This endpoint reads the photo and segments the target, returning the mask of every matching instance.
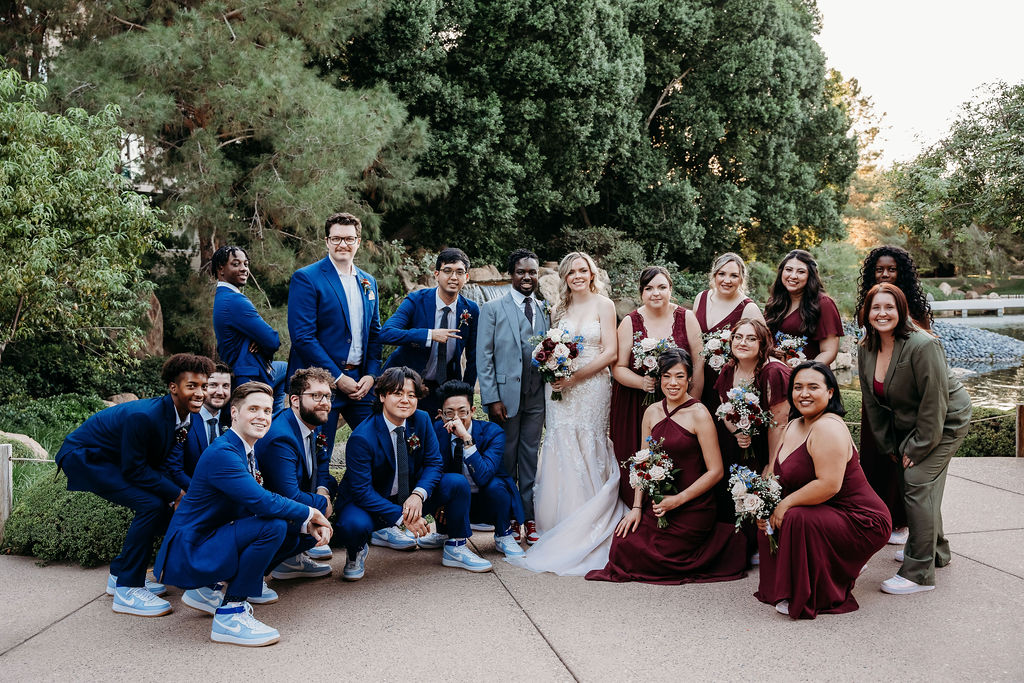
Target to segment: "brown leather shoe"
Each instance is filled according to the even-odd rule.
[[[537,529],[535,520],[530,520],[525,523],[526,540],[529,545],[531,545],[539,541],[539,535]]]

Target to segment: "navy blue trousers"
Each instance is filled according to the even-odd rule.
[[[458,474],[444,474],[423,507],[423,515],[434,514],[440,506],[444,506],[446,510],[447,532],[452,538],[468,538],[471,534],[469,518],[471,495],[469,484],[465,476]],[[351,558],[369,541],[373,531],[393,526],[396,520],[383,518],[365,511],[355,503],[349,502],[340,509],[335,524],[335,535],[340,545],[346,546]],[[405,501],[397,501],[399,505]]]
[[[168,503],[153,493],[134,486],[129,486],[121,490],[94,492],[99,496],[115,504],[130,508],[135,514],[129,527],[120,554],[110,563],[110,572],[117,577],[117,585],[127,587],[144,587],[146,573],[151,557],[155,538],[165,532],[173,512]]]
[[[228,583],[227,594],[233,596],[257,597],[261,595],[264,577],[282,561],[314,546],[316,542],[313,537],[290,530],[287,521],[280,519],[270,519],[253,516],[234,521],[235,542],[239,552],[238,568],[235,576],[219,578]]]

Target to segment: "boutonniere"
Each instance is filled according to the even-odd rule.
[[[322,432],[317,435],[315,442],[315,445],[318,452],[326,450],[328,441],[327,437],[325,433]]]
[[[175,441],[176,445],[184,444],[187,438],[188,431],[188,427],[182,426],[175,431]]]
[[[547,300],[543,299],[536,299],[541,311],[545,315],[550,316],[552,306]]]
[[[471,323],[473,317],[469,310],[465,310],[460,316],[460,321],[459,326],[460,330],[462,327]]]
[[[421,443],[419,436],[414,433],[407,440],[407,447],[410,452],[415,450],[420,447]]]
[[[361,279],[361,284],[363,289],[366,294],[369,301],[373,301],[375,298],[369,279],[365,277]]]
[[[262,487],[263,485],[263,478],[260,470],[256,468],[253,475],[257,483]]]

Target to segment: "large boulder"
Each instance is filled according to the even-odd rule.
[[[939,290],[947,297],[951,295],[953,290],[952,286],[946,282],[941,282],[938,286]]]
[[[495,266],[489,264],[481,267],[470,268],[468,274],[468,278],[470,282],[488,282],[499,281],[503,279],[502,275]]]
[[[617,319],[621,321],[637,308],[637,303],[631,298],[625,297],[614,299],[614,301]]]
[[[148,331],[143,341],[143,345],[136,354],[138,357],[163,356],[165,352],[163,344],[164,328],[161,303],[154,293],[150,293],[148,310],[146,316],[149,323]]]
[[[42,459],[49,459],[49,454],[46,449],[42,447],[39,443],[32,438],[26,435],[17,433],[11,433],[0,431],[0,437],[10,441],[16,441],[21,443],[29,449],[35,457]]]
[[[114,405],[125,403],[132,401],[138,400],[138,396],[133,393],[120,393],[107,397],[106,401],[108,401]]]

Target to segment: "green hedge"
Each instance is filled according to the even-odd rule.
[[[56,453],[66,436],[94,413],[107,406],[100,397],[78,394],[65,394],[37,400],[26,399],[3,402],[0,406],[0,430],[28,435],[41,444],[52,456]]]
[[[34,556],[45,562],[58,561],[70,561],[88,567],[109,563],[119,552],[132,517],[130,509],[114,505],[91,493],[67,491],[67,480],[63,473],[53,477],[54,466],[37,465],[46,471],[44,476],[40,476],[23,492],[6,525],[3,552]]]

